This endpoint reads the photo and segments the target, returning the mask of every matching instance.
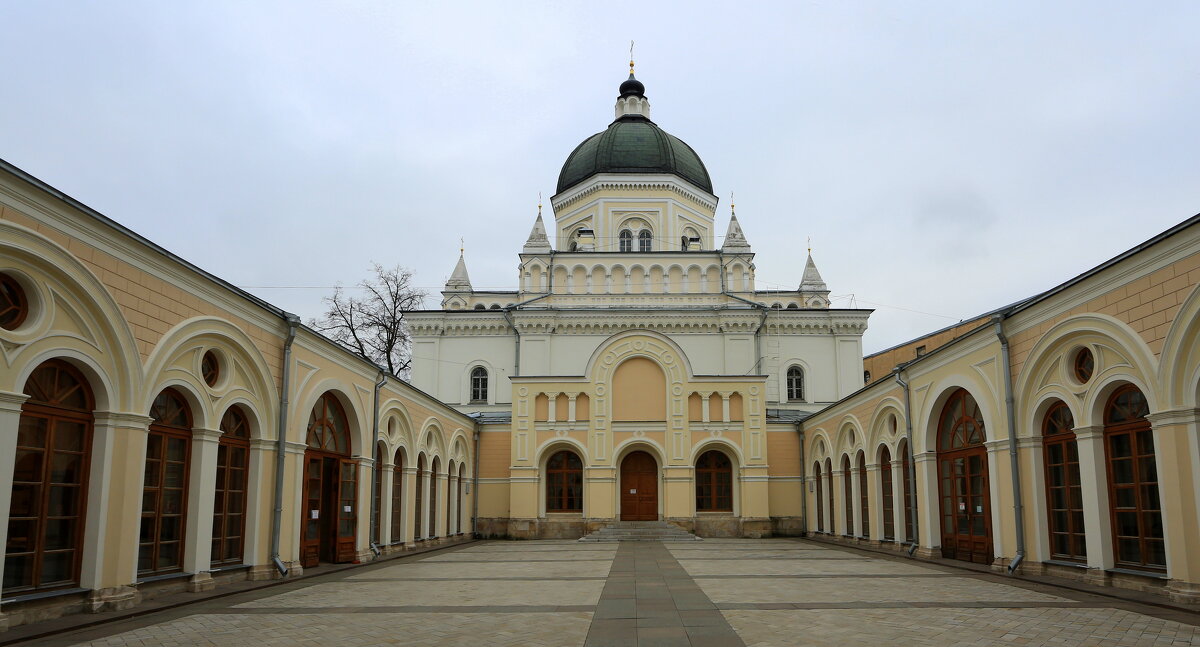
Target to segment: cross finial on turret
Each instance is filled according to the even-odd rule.
[[[811,257],[812,246],[811,245],[811,236],[808,236],[807,240],[808,242],[808,253]]]
[[[540,217],[542,213],[542,196],[541,192],[539,192],[538,199],[538,216]]]
[[[634,73],[634,42],[632,39],[630,42],[630,60],[629,64],[630,70],[630,74],[633,75]]]
[[[464,255],[465,251],[465,238],[461,237],[460,238],[460,256]]]
[[[731,215],[736,215],[735,210],[734,193],[735,192],[731,191],[730,201]]]

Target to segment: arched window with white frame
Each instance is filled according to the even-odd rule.
[[[470,403],[486,403],[488,400],[488,372],[483,366],[478,366],[471,370],[470,385]]]
[[[627,229],[622,229],[619,234],[619,252],[632,252],[633,244],[633,239],[632,232]]]
[[[788,368],[786,376],[786,381],[787,401],[800,402],[804,401],[804,370],[799,366],[794,365]]]
[[[652,235],[650,231],[644,229],[638,234],[639,252],[648,252],[652,251]]]

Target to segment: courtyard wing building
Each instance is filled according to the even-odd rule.
[[[1,624],[8,627],[66,614],[128,608],[168,591],[213,589],[240,580],[291,577],[323,563],[363,562],[472,537],[582,537],[622,522],[666,523],[703,537],[801,536],[1030,573],[1048,573],[1155,594],[1185,605],[1200,605],[1200,221],[1195,217],[1041,294],[865,358],[860,344],[870,311],[830,308],[829,289],[810,256],[796,267],[795,290],[757,290],[753,250],[731,206],[725,221],[700,154],[652,121],[645,87],[631,75],[619,88],[614,121],[567,153],[547,219],[537,214],[519,258],[516,291],[475,290],[461,255],[435,310],[412,313],[413,384],[401,381],[300,324],[297,318],[198,268],[10,164],[0,162],[0,498],[4,514]]]

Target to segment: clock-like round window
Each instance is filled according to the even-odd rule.
[[[29,301],[22,286],[12,277],[7,274],[0,274],[0,328],[8,330],[15,330],[24,322],[29,313]]]
[[[1073,373],[1076,380],[1082,384],[1086,384],[1092,377],[1094,370],[1094,357],[1090,349],[1085,347],[1080,349],[1075,355],[1073,363]]]
[[[202,359],[201,371],[204,382],[210,387],[215,386],[220,375],[220,365],[217,356],[213,351],[209,350],[204,355]]]

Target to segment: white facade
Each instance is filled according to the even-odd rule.
[[[829,291],[809,256],[795,291],[756,291],[754,283],[754,254],[732,213],[722,246],[715,243],[717,197],[696,183],[708,177],[702,165],[689,167],[691,180],[671,171],[627,172],[598,171],[564,188],[551,199],[555,215],[553,233],[548,232],[540,213],[521,252],[516,292],[473,291],[462,257],[443,292],[442,310],[412,313],[413,385],[466,411],[505,411],[512,401],[511,376],[581,377],[594,353],[608,338],[630,330],[650,330],[667,336],[683,350],[693,375],[718,376],[766,375],[769,408],[814,411],[863,387],[861,340],[870,310],[829,310]],[[614,126],[624,119],[649,124],[649,103],[642,96],[619,98]],[[472,400],[471,374],[479,366],[488,371],[487,398]],[[803,389],[787,389],[789,368],[803,371]],[[687,147],[681,141],[662,134],[669,146]]]

